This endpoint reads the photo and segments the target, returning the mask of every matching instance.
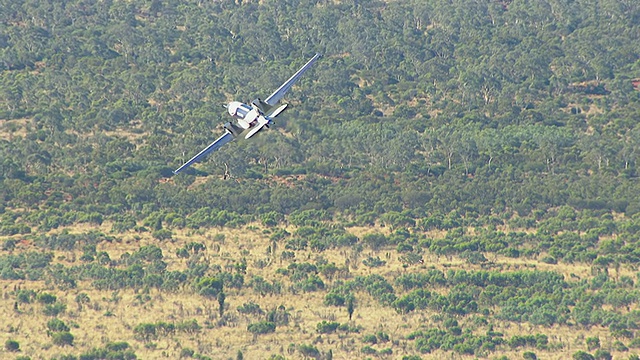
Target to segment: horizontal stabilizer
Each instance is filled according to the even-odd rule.
[[[227,130],[225,130],[225,134],[221,136],[200,152],[173,172],[175,174],[177,174],[194,163],[200,160],[210,153],[218,149],[233,140],[234,138],[233,134]]]

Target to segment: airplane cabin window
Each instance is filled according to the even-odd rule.
[[[247,106],[243,104],[237,108],[236,113],[235,115],[240,118],[244,118],[251,109]]]

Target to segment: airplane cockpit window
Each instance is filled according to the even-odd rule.
[[[231,102],[228,107],[228,111],[230,115],[241,119],[244,119],[251,109],[250,107],[245,104],[244,104],[237,102]]]
[[[243,104],[238,107],[236,115],[239,117],[244,118],[251,110],[252,109],[248,106],[244,104]]]
[[[250,107],[244,104],[242,104],[238,109],[238,114],[242,114],[242,117],[248,116],[247,115],[251,109]]]

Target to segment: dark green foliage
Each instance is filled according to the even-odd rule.
[[[589,353],[582,351],[578,351],[574,353],[572,357],[575,360],[595,360],[595,357]]]
[[[171,231],[167,229],[160,229],[153,232],[152,235],[155,239],[162,241],[164,240],[168,240],[172,238],[172,231]]]
[[[612,344],[612,349],[616,351],[623,352],[625,352],[629,350],[630,349],[626,346],[621,341],[617,340]]]
[[[52,340],[53,344],[60,346],[73,346],[74,338],[74,337],[70,332],[66,331],[62,331],[60,332],[56,332],[52,334]]]
[[[202,328],[194,318],[193,320],[187,321],[179,322],[175,324],[175,330],[183,332],[187,334],[192,334],[200,332]],[[162,323],[158,323],[159,327],[163,332],[163,333],[170,334],[172,330],[171,324]]]
[[[66,310],[66,306],[67,305],[57,302],[53,304],[48,304],[44,306],[43,310],[42,310],[44,315],[54,317],[65,312]]]
[[[597,337],[587,337],[585,341],[587,347],[590,351],[595,349],[600,348],[600,339]]]
[[[354,312],[355,308],[355,301],[353,297],[351,296],[347,298],[347,310],[350,322],[352,320],[352,316]]]
[[[607,350],[602,349],[598,349],[594,354],[594,358],[598,360],[612,360],[613,357],[612,357],[611,353]]]
[[[7,280],[18,280],[22,279],[37,280],[41,280],[45,274],[44,269],[51,264],[53,257],[53,253],[41,252],[24,252],[14,255],[6,255],[0,256],[0,278]]]
[[[50,331],[55,332],[60,332],[64,331],[68,332],[70,330],[68,326],[62,321],[56,318],[57,319],[52,319],[47,322],[47,327]]]
[[[369,257],[365,259],[361,262],[366,266],[371,267],[371,268],[384,266],[386,263],[387,262],[382,260],[378,257]]]
[[[372,355],[377,354],[377,351],[373,348],[369,346],[365,346],[361,348],[361,352],[364,354],[368,355]]]
[[[339,331],[342,331],[348,333],[360,333],[363,329],[363,327],[359,325],[357,326],[352,326],[346,323],[342,323],[338,328]]]
[[[260,294],[264,296],[264,295],[269,294],[280,294],[282,290],[282,284],[275,280],[272,283],[259,276],[255,276],[249,281],[248,286],[254,289],[255,292]]]
[[[341,294],[332,291],[325,295],[324,304],[330,306],[328,305],[337,306],[341,306],[345,305],[345,296]]]
[[[36,299],[39,303],[44,304],[53,304],[57,301],[57,297],[55,295],[43,292],[44,293],[41,293],[37,294]]]
[[[273,227],[277,225],[282,221],[284,220],[284,216],[281,214],[277,212],[273,211],[266,213],[261,216],[261,220],[262,224],[269,227]]]
[[[148,342],[161,336],[168,336],[173,334],[176,332],[182,332],[188,334],[198,333],[202,328],[195,319],[193,320],[174,323],[161,322],[153,323],[140,323],[134,327],[133,331],[136,338],[143,341]]]
[[[372,334],[368,334],[370,335],[365,335],[362,339],[362,341],[366,343],[377,344],[377,339],[376,335]]]
[[[224,312],[224,308],[226,296],[224,293],[225,292],[219,292],[217,296],[217,300],[219,305],[219,316],[222,317]]]
[[[252,333],[257,335],[260,334],[265,334],[275,332],[276,328],[276,324],[274,322],[268,321],[261,321],[263,322],[253,323],[248,325],[247,330]]]
[[[388,244],[388,240],[386,236],[380,233],[373,233],[371,234],[363,235],[362,242],[374,250],[377,250],[384,246]]]
[[[189,358],[194,356],[195,352],[193,349],[187,348],[182,348],[180,352],[180,358]]]
[[[298,350],[303,356],[308,357],[316,358],[320,356],[320,352],[315,346],[311,345],[303,344],[298,345]]]
[[[198,279],[195,284],[195,288],[200,295],[212,298],[217,298],[218,294],[222,291],[223,283],[219,279],[208,277]]]
[[[5,345],[4,346],[5,350],[11,352],[15,352],[20,351],[20,346],[18,342],[14,340],[10,339],[9,339],[5,341]]]
[[[141,323],[136,326],[133,331],[137,338],[146,341],[157,338],[157,325],[150,323]]]
[[[22,289],[17,291],[16,298],[19,303],[31,303],[33,299],[35,299],[36,295],[35,291],[31,290]]]
[[[409,335],[406,339],[415,340],[415,345],[417,350],[422,353],[429,353],[436,349],[451,350],[461,354],[471,355],[493,349],[497,346],[503,343],[503,339],[499,336],[477,336],[468,331],[456,333],[455,331],[446,331],[439,329],[434,328],[423,331],[417,331]],[[451,326],[450,329],[456,328],[458,326]]]
[[[267,322],[272,322],[278,326],[288,325],[289,323],[290,314],[282,304],[280,306],[267,312],[266,316]]]
[[[9,239],[4,241],[2,246],[2,250],[7,251],[11,251],[15,249],[15,247],[16,241],[12,239]]]
[[[317,324],[316,329],[318,333],[327,334],[335,332],[340,325],[341,324],[337,322],[333,322],[322,321],[322,322]]]
[[[359,288],[366,290],[372,297],[384,305],[388,305],[392,303],[396,298],[393,287],[388,283],[386,279],[379,275],[375,274],[365,277],[357,277],[354,282],[354,285]]]
[[[264,312],[260,307],[259,305],[252,302],[251,302],[241,305],[243,306],[238,306],[237,310],[241,313],[246,314],[260,315],[264,313]]]
[[[296,284],[301,290],[305,292],[309,292],[318,291],[324,289],[325,285],[321,278],[315,274],[310,274],[307,278],[302,280]]]
[[[95,348],[76,357],[73,355],[65,355],[59,358],[61,360],[65,359],[70,360],[97,360],[108,359],[131,360],[137,359],[135,352],[131,349],[129,344],[125,342],[111,342],[100,348]]]

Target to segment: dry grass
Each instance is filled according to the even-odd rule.
[[[24,119],[4,120],[0,120],[0,139],[8,140],[10,141],[17,137],[25,138],[27,134],[27,126],[31,119],[23,118]]]
[[[242,351],[245,359],[265,359],[276,353],[291,359],[303,358],[295,346],[302,344],[314,345],[321,351],[333,350],[334,359],[358,359],[367,357],[359,351],[365,344],[361,340],[364,335],[383,331],[390,335],[391,342],[371,346],[377,350],[392,347],[393,355],[386,358],[398,359],[405,355],[416,354],[415,343],[404,338],[418,329],[441,326],[432,317],[438,313],[431,311],[418,311],[402,315],[387,307],[383,307],[366,293],[356,293],[357,305],[351,324],[364,328],[359,334],[352,333],[318,334],[315,326],[322,321],[349,322],[345,307],[328,307],[323,304],[325,292],[291,294],[287,287],[288,280],[274,271],[278,268],[286,268],[290,262],[314,262],[318,255],[342,268],[350,258],[349,276],[380,274],[390,281],[405,272],[420,272],[432,267],[442,270],[461,268],[469,270],[481,268],[454,257],[447,258],[424,253],[425,264],[403,267],[395,250],[386,249],[376,252],[365,250],[361,255],[349,249],[328,250],[320,254],[310,251],[296,251],[296,259],[283,261],[279,256],[285,247],[281,243],[269,266],[262,269],[253,266],[254,261],[268,259],[267,249],[272,243],[262,229],[254,225],[244,229],[213,229],[196,233],[192,231],[175,231],[173,240],[160,242],[145,234],[130,233],[119,236],[123,241],[99,244],[98,251],[107,251],[112,259],[117,259],[125,252],[133,253],[144,245],[154,244],[161,247],[169,270],[183,270],[187,260],[176,258],[177,249],[192,241],[206,244],[204,256],[213,265],[228,266],[246,257],[248,267],[245,284],[255,275],[285,283],[282,295],[261,296],[247,287],[240,290],[227,288],[225,324],[220,326],[217,301],[196,295],[188,286],[175,293],[152,290],[147,294],[128,289],[113,292],[95,290],[89,282],[80,282],[76,289],[63,291],[43,282],[25,281],[0,281],[0,316],[4,319],[0,326],[1,340],[13,339],[19,342],[22,350],[20,355],[27,355],[34,359],[48,359],[65,354],[78,354],[111,341],[127,341],[141,359],[178,359],[182,348],[189,348],[215,359],[235,359],[237,352]],[[566,359],[579,350],[585,350],[584,337],[599,336],[604,348],[614,342],[606,328],[585,329],[567,326],[539,327],[528,324],[494,323],[494,330],[504,333],[506,340],[514,335],[542,333],[548,335],[551,343],[562,344],[562,349],[554,352],[535,349],[504,350],[489,354],[489,359],[505,354],[510,358],[522,358],[522,351],[533,351],[541,359]],[[14,310],[15,297],[12,292],[17,288],[51,292],[67,305],[67,311],[58,317],[72,327],[71,332],[75,337],[75,346],[64,348],[53,345],[46,333],[46,324],[49,318],[42,314],[42,306],[38,304],[21,304],[18,312]],[[249,302],[258,303],[264,311],[284,306],[290,314],[290,324],[278,327],[275,333],[255,337],[247,331],[247,325],[264,317],[240,314],[235,308]],[[194,319],[204,328],[197,334],[178,333],[152,341],[150,345],[134,338],[133,328],[140,323],[178,322]],[[511,271],[521,268],[535,268],[563,273],[570,281],[569,274],[589,276],[590,268],[585,265],[550,265],[531,260],[506,258],[490,256],[496,267]],[[56,261],[68,266],[79,265],[80,253],[56,252]],[[450,352],[438,351],[431,354],[421,354],[423,359],[456,359],[471,358]],[[386,266],[373,269],[363,266],[360,261],[368,256],[378,256],[387,262]],[[77,225],[68,230],[76,233],[97,230],[109,233],[110,223],[99,226]],[[353,227],[348,230],[359,236],[376,231],[389,232],[387,228]],[[80,308],[74,299],[84,291],[92,301]],[[474,328],[472,321],[473,315],[459,320],[463,328]],[[14,358],[18,356],[0,349],[0,358]],[[478,335],[487,330],[478,328]],[[225,235],[221,242],[218,234]],[[324,279],[328,287],[331,280]]]

